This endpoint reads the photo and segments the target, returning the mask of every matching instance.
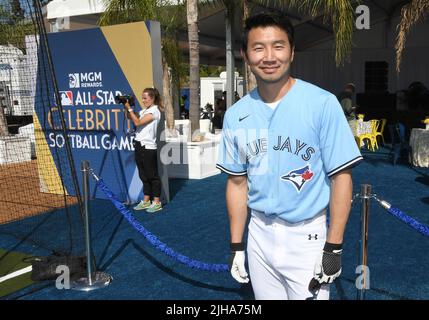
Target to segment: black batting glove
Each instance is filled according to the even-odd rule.
[[[314,271],[314,278],[310,281],[309,288],[310,291],[314,291],[319,289],[322,284],[329,284],[333,282],[341,273],[342,267],[341,260],[342,248],[342,244],[334,244],[326,242],[322,253],[320,257],[316,263]]]

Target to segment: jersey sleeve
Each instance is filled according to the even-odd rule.
[[[341,171],[352,167],[360,163],[363,159],[360,152],[349,125],[346,119],[340,104],[334,96],[329,96],[327,99],[323,108],[320,127],[320,137],[321,155],[325,171],[329,178]]]
[[[244,156],[240,152],[233,129],[229,125],[227,120],[227,116],[225,116],[222,129],[221,139],[219,144],[218,155],[218,160],[216,166],[217,168],[226,173],[232,175],[247,175],[247,162]]]

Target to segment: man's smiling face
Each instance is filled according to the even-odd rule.
[[[267,85],[281,81],[288,78],[290,71],[291,62],[293,61],[294,53],[294,48],[291,48],[287,33],[280,28],[273,26],[269,26],[267,27],[258,27],[250,30],[248,34],[248,43],[245,58],[251,69],[258,81],[258,86]]]

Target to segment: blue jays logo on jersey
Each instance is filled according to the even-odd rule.
[[[310,166],[308,163],[306,166],[295,170],[290,171],[287,175],[282,176],[281,179],[290,182],[296,188],[298,192],[300,192],[306,182],[311,181],[314,175],[314,173],[310,170]]]

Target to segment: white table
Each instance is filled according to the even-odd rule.
[[[429,167],[429,130],[418,128],[413,128],[411,132],[410,141],[411,152],[410,153],[410,161],[414,166],[423,167]]]

